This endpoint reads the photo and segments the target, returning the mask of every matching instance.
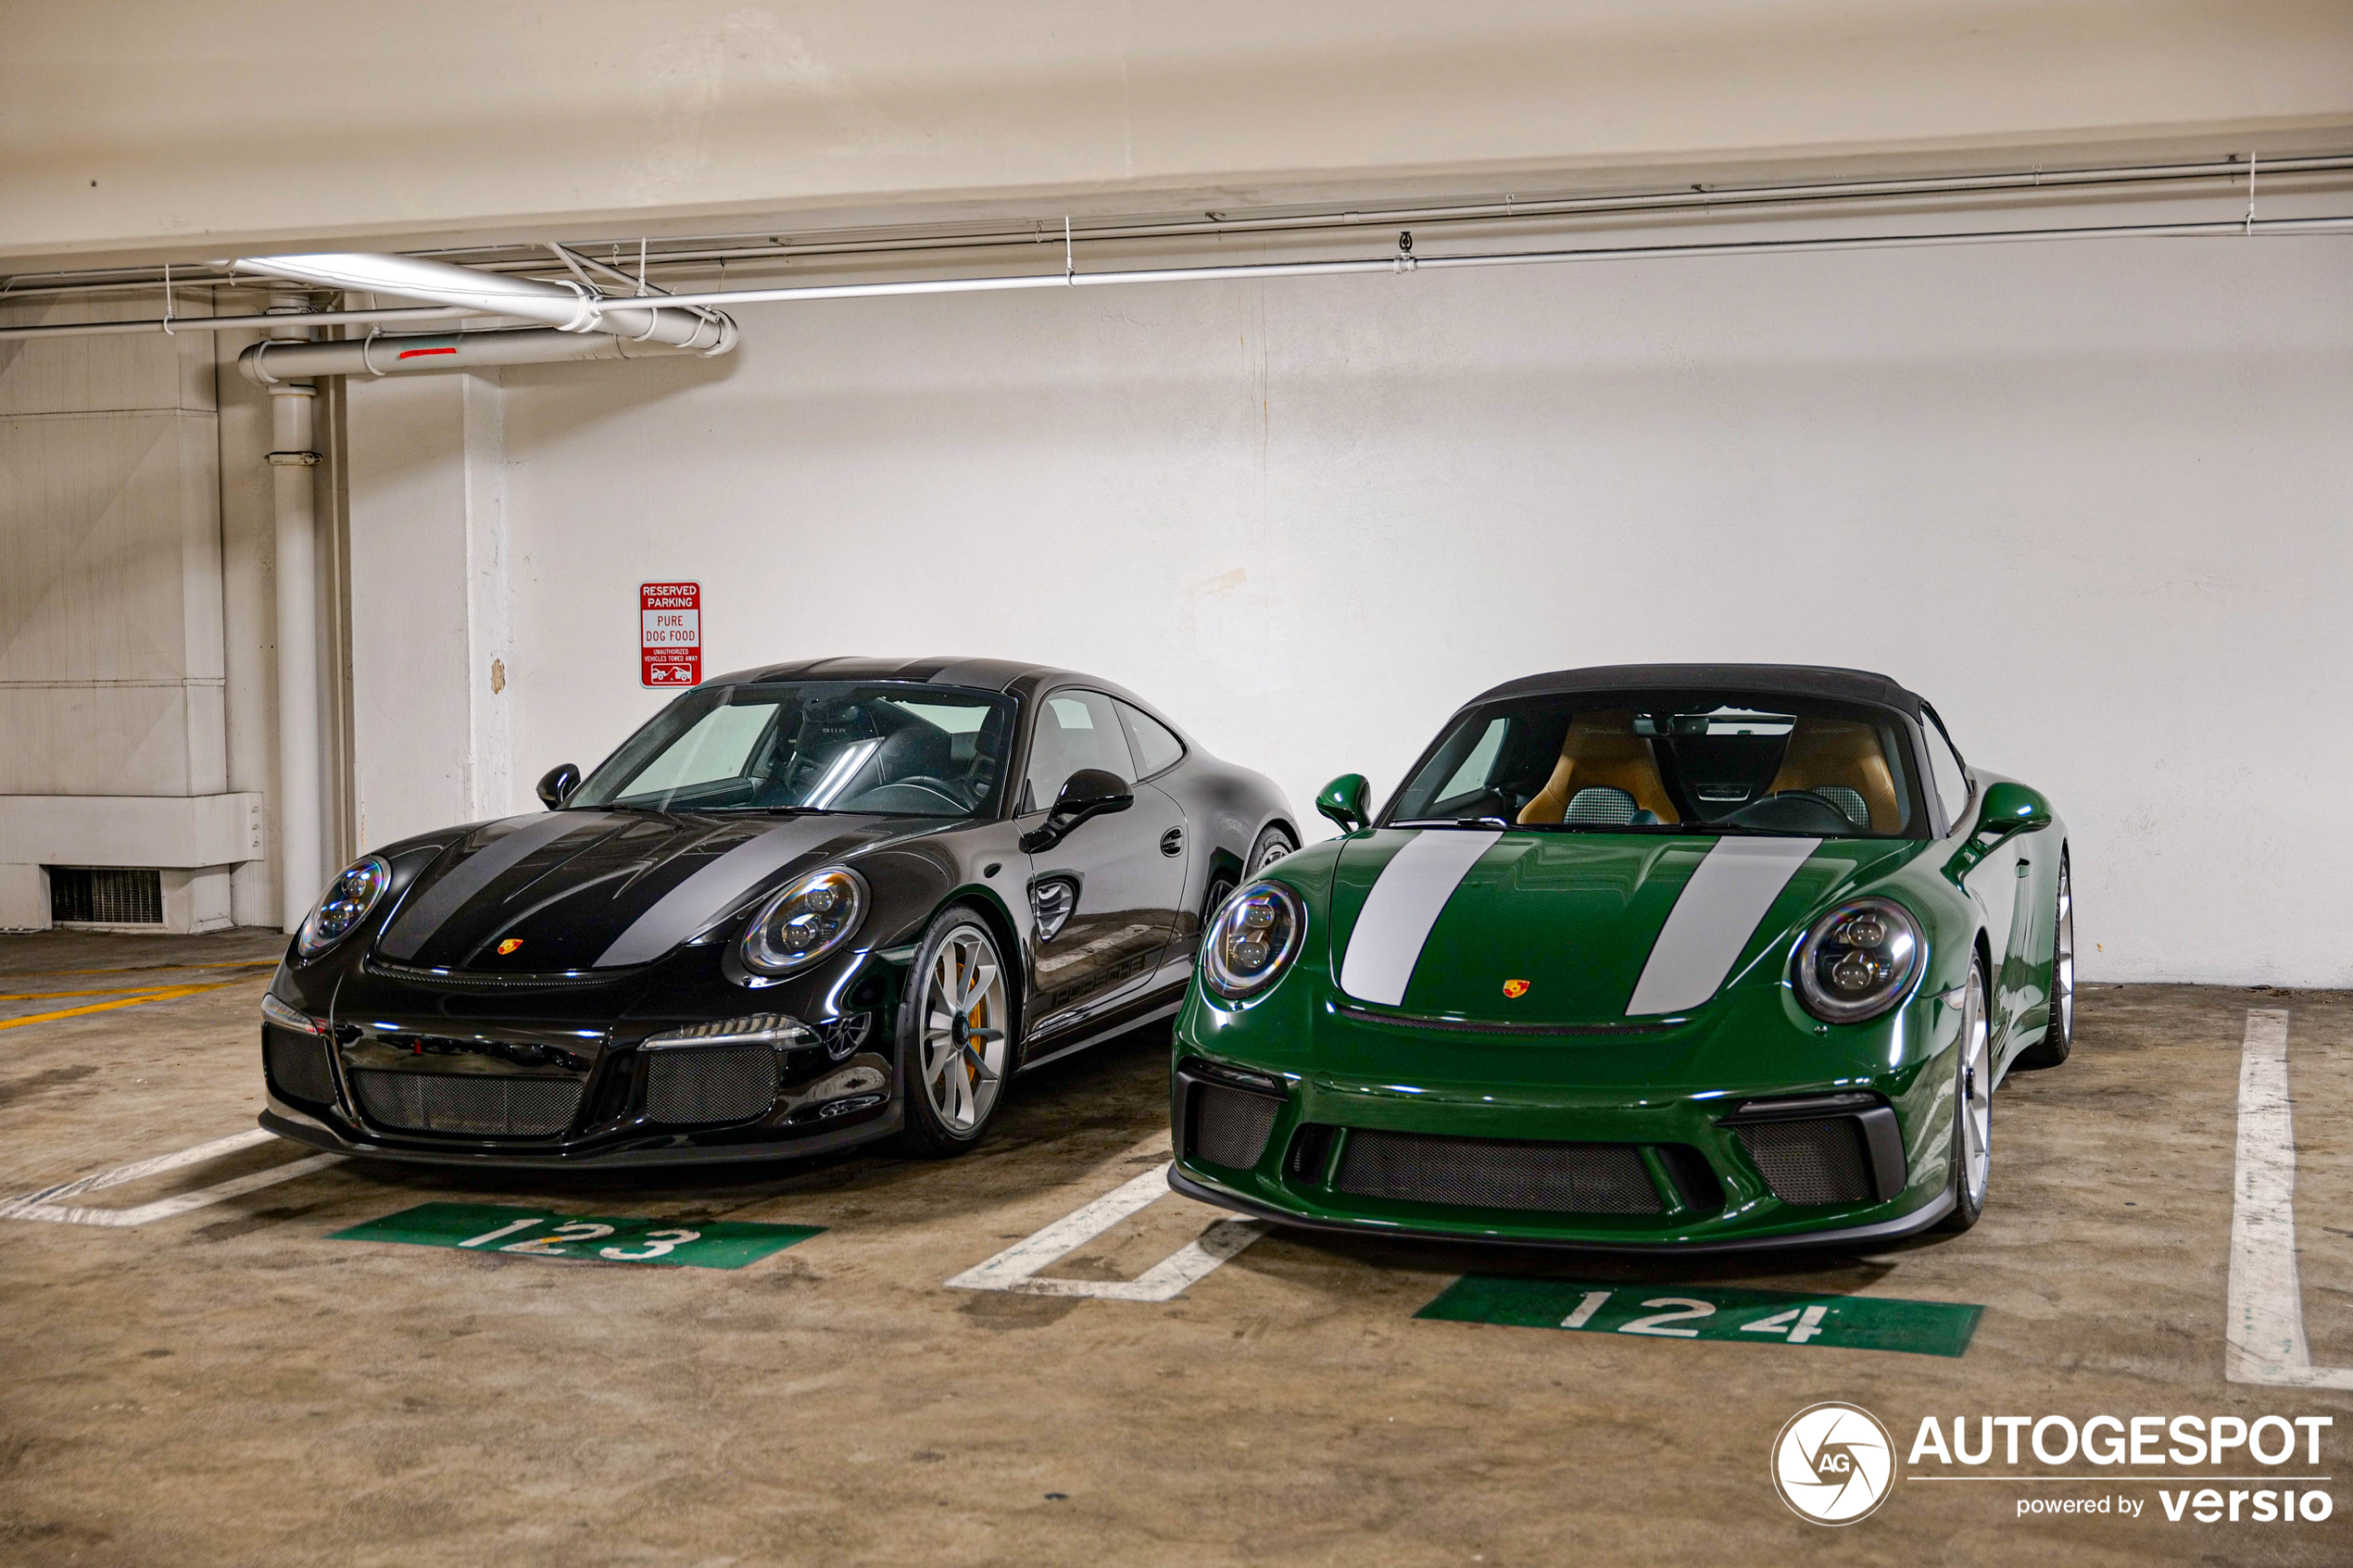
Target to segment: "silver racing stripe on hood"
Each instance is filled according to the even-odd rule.
[[[553,812],[529,821],[495,840],[459,864],[402,909],[378,943],[378,951],[389,959],[404,962],[413,960],[449,918],[526,856],[597,818],[577,813]]]
[[[786,821],[729,850],[682,881],[625,928],[604,951],[591,967],[614,967],[652,961],[691,937],[729,904],[779,869],[819,847],[840,830],[821,817]]]
[[[1822,842],[1819,838],[1720,838],[1705,853],[1661,928],[1625,1010],[1627,1016],[1659,1014],[1699,1006],[1713,997],[1770,905]]]
[[[1503,837],[1500,831],[1445,829],[1420,832],[1391,857],[1377,878],[1353,927],[1340,970],[1340,987],[1351,996],[1381,1005],[1400,1006],[1426,940],[1457,885],[1480,857]]]

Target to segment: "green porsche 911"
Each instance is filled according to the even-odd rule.
[[[1396,1234],[1625,1248],[1866,1244],[1976,1222],[1988,1191],[1994,1090],[2008,1068],[2054,1066],[2069,1055],[2073,1023],[2072,928],[2067,830],[2034,789],[1967,765],[1932,708],[1886,676],[1825,667],[1663,665],[1575,670],[1517,680],[1481,695],[1451,720],[1377,819],[1361,776],[1337,779],[1317,801],[1343,834],[1280,859],[1214,910],[1175,1039],[1173,1186],[1196,1198],[1292,1223]]]

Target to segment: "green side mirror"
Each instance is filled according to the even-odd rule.
[[[1992,784],[1984,791],[1976,833],[2005,835],[2020,831],[2034,831],[2049,826],[2054,817],[2049,804],[2039,793],[2023,784],[2007,781]]]
[[[1350,773],[1335,778],[1321,790],[1315,799],[1315,808],[1319,813],[1336,824],[1344,834],[1365,828],[1370,821],[1369,784],[1363,775]]]

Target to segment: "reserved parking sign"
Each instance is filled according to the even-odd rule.
[[[694,582],[641,583],[642,685],[648,687],[692,686],[700,681],[699,584]]]

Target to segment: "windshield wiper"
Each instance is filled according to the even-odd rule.
[[[1416,819],[1392,822],[1385,825],[1394,828],[1419,827],[1506,828],[1512,825],[1501,817],[1484,816],[1435,819]]]

